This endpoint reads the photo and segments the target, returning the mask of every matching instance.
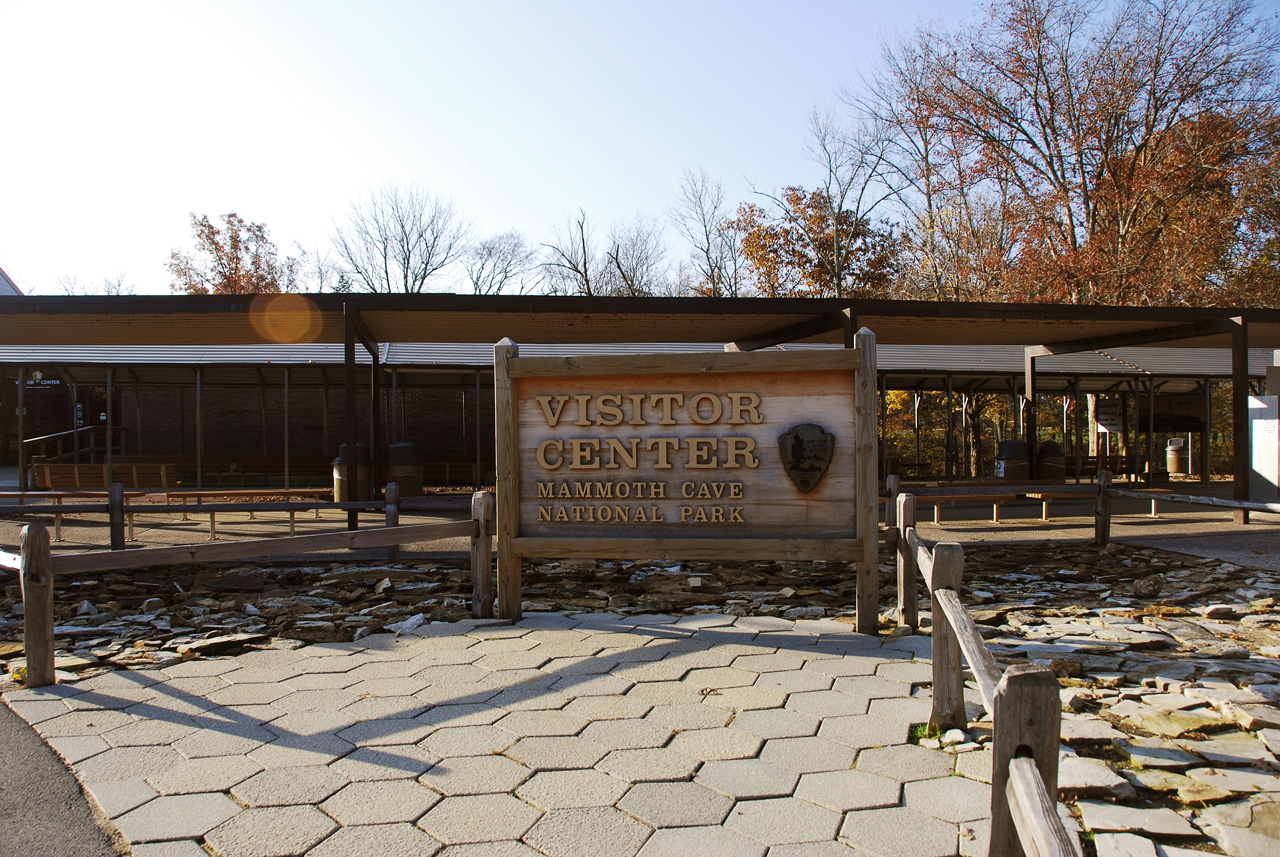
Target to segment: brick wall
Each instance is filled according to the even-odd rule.
[[[385,441],[412,441],[426,460],[474,460],[477,440],[476,390],[472,384],[459,387],[418,387],[402,385],[398,388],[400,407],[393,407],[391,389],[381,389],[381,414]],[[204,452],[208,455],[283,455],[284,400],[281,388],[239,387],[207,386],[203,390]],[[120,420],[133,440],[140,439],[140,451],[131,440],[129,453],[194,455],[196,450],[196,407],[194,387],[143,387],[138,391],[128,385],[121,390]],[[290,454],[336,456],[339,444],[345,441],[345,391],[341,386],[328,389],[327,421],[323,387],[294,387],[290,390],[289,415]],[[492,386],[480,387],[479,430],[483,459],[492,461],[494,442],[494,407]],[[362,441],[369,437],[369,391],[359,390],[356,403]]]

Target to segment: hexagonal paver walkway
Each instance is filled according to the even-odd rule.
[[[421,626],[414,635],[373,635],[353,643],[251,651],[236,657],[199,659],[162,669],[119,672],[21,695],[29,723],[60,753],[123,836],[146,849],[185,854],[373,857],[441,854],[652,857],[689,854],[776,857],[805,854],[957,855],[962,827],[988,818],[990,789],[952,755],[907,744],[912,721],[928,710],[928,663],[912,657],[922,639],[881,640],[851,633],[848,625],[828,620],[534,613],[516,625],[475,621]]]

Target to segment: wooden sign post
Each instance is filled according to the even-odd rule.
[[[850,350],[550,358],[520,358],[517,344],[506,338],[495,347],[498,600],[499,616],[514,620],[521,616],[520,565],[522,557],[622,559],[771,559],[857,561],[861,566],[858,578],[858,631],[874,634],[878,617],[874,335],[863,329]]]

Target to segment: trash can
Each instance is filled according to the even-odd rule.
[[[387,481],[397,483],[400,497],[420,496],[423,494],[423,459],[412,443],[403,442],[390,445],[388,450]]]
[[[334,501],[339,502],[371,500],[373,494],[371,461],[368,444],[357,443],[356,470],[358,481],[357,496],[350,496],[347,477],[347,443],[340,446],[338,456],[333,462]]]
[[[1166,469],[1170,475],[1187,475],[1189,471],[1189,449],[1186,445],[1184,438],[1169,438],[1166,448]]]
[[[1019,440],[1007,440],[999,443],[996,459],[996,474],[998,478],[1014,481],[1024,481],[1029,479],[1029,448],[1026,442]]]
[[[1047,440],[1041,443],[1037,451],[1037,478],[1043,480],[1049,480],[1065,482],[1066,474],[1066,462],[1064,450],[1056,441]]]

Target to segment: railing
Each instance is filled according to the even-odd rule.
[[[147,548],[125,551],[95,551],[52,557],[48,530],[43,524],[33,523],[22,528],[21,554],[0,553],[0,567],[20,573],[24,608],[24,644],[27,660],[26,687],[38,687],[55,683],[54,648],[53,580],[55,574],[88,573],[184,563],[242,560],[303,552],[388,547],[397,558],[401,544],[470,536],[473,586],[472,613],[478,618],[492,618],[494,613],[492,553],[494,496],[491,491],[473,494],[472,518],[464,521],[398,526],[398,507],[388,504],[387,527],[215,544]],[[398,493],[391,482],[387,495],[393,498]]]
[[[81,453],[89,453],[92,461],[97,451],[95,433],[106,433],[106,426],[84,426],[77,428],[40,436],[23,439],[24,454],[27,461],[34,455],[42,455],[52,461],[60,462],[70,454],[74,461],[79,461]],[[113,430],[116,437],[116,448],[123,450],[126,442],[126,427],[116,426]],[[55,442],[56,453],[52,456],[47,456],[49,442]],[[64,441],[69,438],[73,441],[73,449],[69,452],[64,449]],[[81,445],[80,439],[81,433],[87,433],[88,445]],[[38,446],[38,452],[31,452]]]
[[[932,707],[929,726],[934,729],[964,728],[967,724],[962,658],[969,663],[981,699],[993,722],[992,823],[989,856],[994,857],[1079,857],[1078,845],[1064,827],[1056,811],[1058,753],[1061,719],[1059,686],[1052,670],[1040,665],[1017,664],[1002,672],[960,599],[964,561],[961,545],[941,542],[930,549],[920,539],[915,528],[915,496],[904,493],[897,498],[894,518],[902,536],[897,539],[897,568],[899,588],[899,624],[917,628],[916,573],[924,578],[933,606],[932,643]]]

